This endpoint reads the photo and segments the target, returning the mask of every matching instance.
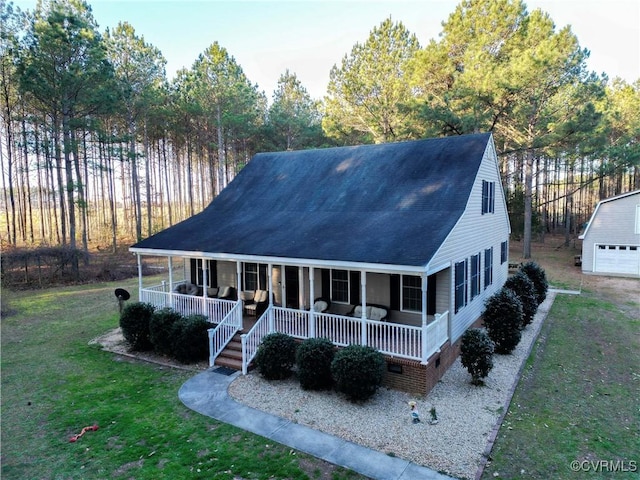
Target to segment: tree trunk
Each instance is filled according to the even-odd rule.
[[[70,135],[72,148],[73,159],[73,163],[76,179],[76,184],[78,198],[77,202],[80,213],[81,235],[82,249],[86,254],[88,251],[87,224],[86,219],[86,202],[84,185],[80,167],[79,152],[78,144],[75,129],[71,129]]]
[[[131,176],[135,221],[135,232],[137,241],[141,241],[142,237],[141,199],[137,168],[136,149],[136,139],[135,124],[133,118],[129,116],[129,156],[131,172]]]
[[[525,178],[524,187],[524,212],[523,259],[531,259],[532,228],[532,190],[534,154],[532,149],[528,149],[526,153],[524,161]]]
[[[69,218],[69,245],[73,253],[77,249],[76,238],[76,220],[74,190],[73,163],[71,154],[73,149],[72,144],[70,122],[71,118],[69,112],[63,112],[63,126],[64,160],[66,179],[66,189]],[[73,278],[78,278],[79,274],[79,268],[77,255],[73,254],[71,264]]]

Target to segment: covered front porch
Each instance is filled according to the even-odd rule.
[[[224,260],[181,258],[182,268],[174,268],[175,257],[168,256],[169,278],[151,286],[144,286],[142,276],[139,281],[140,301],[150,303],[159,308],[169,307],[185,315],[202,314],[208,317],[213,327],[209,330],[210,366],[214,365],[216,360],[236,334],[240,333],[242,353],[242,372],[246,373],[264,336],[273,332],[281,332],[299,339],[325,337],[338,346],[353,344],[369,345],[390,357],[417,361],[425,365],[449,338],[450,324],[448,286],[450,279],[448,268],[429,275],[403,272],[391,273],[361,269],[329,268],[306,265],[294,265]],[[266,303],[251,316],[246,308],[252,293],[263,289],[268,292]],[[318,299],[326,300],[327,309],[316,308]],[[228,297],[218,298],[224,292]],[[377,314],[372,314],[372,304]]]

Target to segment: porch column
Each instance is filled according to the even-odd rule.
[[[202,261],[203,263],[203,297],[207,297],[208,277],[208,269],[206,268],[207,264],[207,260],[203,259]]]
[[[169,281],[169,307],[173,308],[174,306],[174,298],[173,293],[174,289],[173,282],[173,257],[169,255],[168,259]]]
[[[303,267],[298,266],[298,273],[299,297],[298,302],[299,300],[299,309],[302,310],[304,309],[304,271]]]
[[[142,301],[141,297],[143,285],[142,284],[142,270],[141,255],[137,253],[138,278],[139,296],[139,300]]]
[[[268,308],[268,312],[269,332],[275,332],[275,327],[273,307],[273,284],[272,286],[273,277],[272,273],[273,265],[269,263],[267,268],[268,270],[268,287],[267,289],[269,305]]]
[[[237,280],[236,284],[237,288],[237,294],[239,300],[240,298],[241,286],[242,266],[241,262],[237,260],[236,264],[236,268]]]
[[[172,293],[174,288],[173,283],[173,257],[169,256],[168,259],[169,282],[169,289]]]
[[[421,313],[422,319],[422,343],[421,347],[422,353],[422,359],[421,363],[425,365],[427,364],[428,356],[427,350],[428,346],[427,331],[427,296],[428,278],[425,272],[421,277],[421,297],[422,309]]]
[[[361,296],[362,302],[361,325],[361,345],[366,346],[367,344],[367,335],[366,312],[366,271],[361,271]]]
[[[309,323],[308,329],[309,333],[309,338],[316,338],[316,330],[315,313],[313,308],[315,287],[315,271],[314,267],[309,267],[309,289],[309,302],[310,306]],[[301,303],[301,309],[304,307]]]
[[[207,266],[207,259],[202,259],[203,275],[203,286],[202,284],[203,292],[203,296],[202,300],[203,308],[203,314],[208,316],[207,299],[208,273],[206,266]]]

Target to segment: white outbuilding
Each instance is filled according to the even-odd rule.
[[[583,273],[619,275],[633,277],[640,277],[640,189],[599,201],[584,232],[579,238],[583,240],[582,251],[582,269]]]

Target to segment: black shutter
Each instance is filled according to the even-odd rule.
[[[360,275],[360,271],[349,271],[350,277],[349,276],[350,283],[350,299],[351,303],[356,305],[361,303],[360,292],[361,294]]]
[[[198,271],[198,266],[197,259],[190,259],[190,282],[193,284],[198,284],[198,275],[197,277]]]
[[[390,277],[390,310],[400,310],[400,278],[401,278],[399,274],[391,274]]]
[[[437,289],[436,274],[428,276],[427,283],[427,315],[436,315],[436,293]]]
[[[218,287],[217,270],[217,261],[215,260],[208,260],[209,264],[208,281],[210,287],[214,287],[214,288]]]
[[[266,290],[268,291],[271,290],[271,285],[267,285],[268,281],[268,271],[267,273],[268,265],[266,264],[258,264],[258,284],[257,289]]]
[[[330,273],[330,269],[321,269],[321,296],[327,299],[331,299],[331,288],[330,281],[331,283]]]

